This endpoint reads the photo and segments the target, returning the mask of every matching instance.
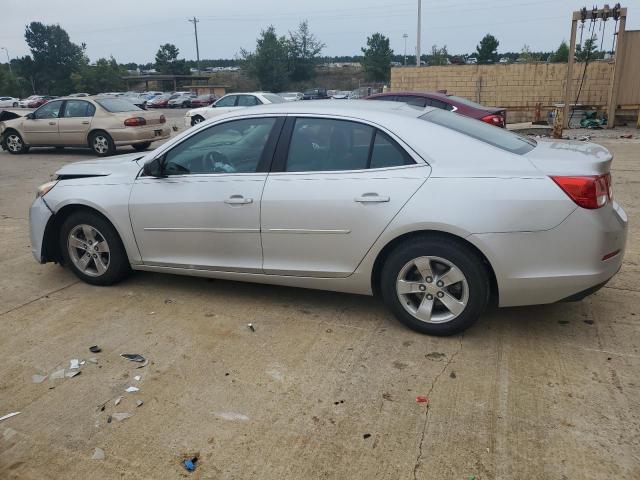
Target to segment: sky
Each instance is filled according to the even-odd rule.
[[[69,34],[74,44],[86,43],[86,53],[92,61],[113,55],[120,63],[152,63],[160,45],[168,42],[178,46],[181,58],[196,59],[193,25],[187,18],[197,17],[201,59],[234,58],[242,48],[254,50],[256,36],[271,23],[280,35],[294,29],[301,20],[308,19],[312,32],[325,44],[324,55],[357,55],[371,33],[380,32],[390,37],[391,47],[397,54],[404,54],[403,33],[407,34],[407,55],[415,54],[417,13],[417,0],[315,0],[188,0],[181,2],[165,0],[110,0],[106,2],[91,0],[0,0],[0,48],[5,47],[12,58],[28,54],[29,50],[24,40],[24,27],[32,21],[61,25]],[[521,51],[525,43],[534,51],[554,51],[563,39],[569,40],[571,12],[586,5],[578,0],[422,0],[422,52],[426,53],[434,44],[447,46],[449,53],[471,53],[484,35],[491,32],[500,41],[498,52]],[[640,29],[640,0],[629,0],[621,3],[628,8],[627,29]],[[611,20],[606,23],[604,46],[611,45],[613,25]],[[6,61],[5,51],[0,49],[1,61]]]

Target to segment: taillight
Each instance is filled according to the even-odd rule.
[[[160,123],[162,124],[166,123],[166,119],[164,115],[161,115],[160,118]]]
[[[142,126],[147,124],[146,119],[142,117],[133,117],[125,120],[124,123],[125,126]]]
[[[597,209],[606,205],[608,201],[612,200],[611,179],[610,174],[596,176],[553,176],[550,178],[578,205],[587,209]]]
[[[495,114],[491,114],[481,118],[481,121],[497,126],[502,127],[504,126],[504,118],[500,115]]]

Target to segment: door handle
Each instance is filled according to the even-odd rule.
[[[224,201],[226,204],[235,205],[241,205],[254,203],[252,198],[245,198],[241,195],[233,195]]]
[[[365,193],[361,196],[354,199],[355,202],[362,203],[379,203],[390,202],[390,196],[381,196],[374,192]]]
[[[87,125],[91,124],[90,123],[89,121],[83,121],[82,124]]]
[[[51,122],[50,120],[49,125],[56,125],[56,122],[52,121]]]

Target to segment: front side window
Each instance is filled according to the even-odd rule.
[[[255,106],[262,104],[262,102],[252,95],[240,95],[238,98],[238,106],[246,107]]]
[[[216,107],[231,107],[235,106],[236,97],[235,95],[232,95],[221,98],[218,102],[214,103]]]
[[[298,118],[295,123],[292,134],[285,171],[290,172],[337,171],[346,170],[363,170],[371,168],[384,168],[414,164],[413,159],[395,142],[386,134],[368,125],[344,120],[309,118]]]
[[[88,117],[92,117],[95,112],[95,107],[90,103],[85,101],[75,100],[68,100],[64,108],[64,112],[63,116],[67,118]]]
[[[45,119],[58,118],[62,101],[56,101],[54,102],[50,102],[44,105],[35,111],[34,115],[36,119]]]
[[[176,146],[166,153],[163,162],[165,175],[213,174],[230,173],[252,173],[256,172],[268,139],[276,120],[275,118],[254,118],[232,121],[217,125],[197,133]]]
[[[501,149],[516,154],[524,154],[534,149],[537,144],[534,140],[526,138],[511,132],[505,129],[497,127],[481,121],[443,110],[433,110],[419,117],[419,118],[453,130]]]

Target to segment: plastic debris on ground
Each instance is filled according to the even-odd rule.
[[[140,365],[136,368],[141,368],[147,365],[148,364],[148,360],[140,354],[136,354],[122,353],[120,356],[124,358],[133,362],[140,363]]]
[[[68,378],[72,378],[76,376],[81,374],[81,371],[79,370],[75,370],[77,371],[70,371],[65,374],[66,377]]]
[[[143,405],[144,401],[142,400],[137,400],[136,402],[136,406],[139,407]]]
[[[80,368],[78,359],[71,359],[69,369],[78,369]]]
[[[100,353],[102,350],[100,346],[94,345],[95,346],[92,346],[88,349],[93,353]]]
[[[63,379],[65,375],[65,369],[61,369],[52,373],[49,377],[50,380],[61,379]]]
[[[93,357],[92,358],[88,358],[87,361],[94,364],[97,364],[98,362],[97,358]]]
[[[247,421],[250,419],[247,415],[239,413],[233,412],[215,412],[215,415],[220,418],[229,421]]]
[[[45,380],[47,379],[47,375],[41,375],[35,374],[37,375],[32,375],[32,382],[37,384],[41,383]]]
[[[10,428],[6,428],[3,432],[3,439],[4,441],[8,441],[14,436],[18,433],[17,431],[9,427]]]
[[[100,448],[96,447],[92,456],[92,460],[104,460],[105,458],[105,452]]]
[[[114,401],[114,406],[116,406],[120,403],[123,398],[123,396],[121,396],[117,397]]]
[[[133,386],[130,386],[124,390],[128,393],[131,393],[138,392],[140,389],[136,387]]]
[[[0,421],[3,421],[12,417],[20,414],[22,412],[13,412],[8,414],[7,414],[1,417],[0,416]]]
[[[122,421],[129,418],[133,416],[133,414],[127,413],[114,413],[110,416],[114,419],[118,421]]]
[[[428,397],[423,395],[421,395],[416,397],[416,402],[419,403],[428,403],[429,401]]]
[[[186,454],[182,456],[182,465],[187,471],[192,472],[197,468],[197,464],[199,460],[199,452],[197,453],[192,453]]]
[[[133,378],[137,381],[140,381],[141,380],[141,376],[139,375],[138,375]]]
[[[250,323],[246,326],[253,332],[255,332],[255,328],[253,324],[251,323]]]

